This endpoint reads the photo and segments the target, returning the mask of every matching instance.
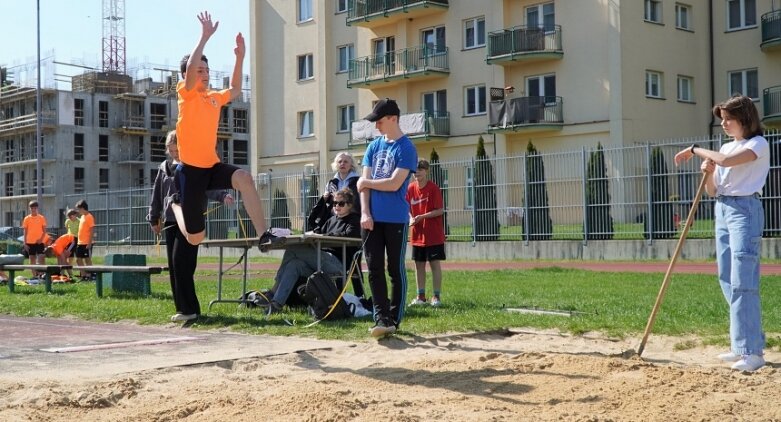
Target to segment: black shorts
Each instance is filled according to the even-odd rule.
[[[79,258],[90,258],[91,256],[91,246],[85,245],[77,245],[76,248],[76,257]]]
[[[185,226],[188,233],[193,234],[205,231],[205,215],[207,201],[206,190],[232,189],[232,177],[234,172],[241,168],[229,164],[219,163],[210,168],[201,168],[182,164],[178,165],[175,174],[175,184],[178,191],[178,200],[183,212]]]
[[[437,261],[442,260],[446,260],[446,257],[444,243],[439,245],[427,246],[426,247],[418,246],[412,246],[412,257],[415,262]]]
[[[67,245],[63,250],[63,254],[68,251],[69,255],[69,256],[73,256],[75,250],[76,250],[77,245],[77,241],[74,237],[74,240]]]
[[[37,243],[35,244],[26,244],[26,245],[28,249],[28,255],[43,255],[44,253],[45,247],[43,243]]]

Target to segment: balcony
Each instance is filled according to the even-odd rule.
[[[563,126],[563,110],[561,97],[548,96],[523,97],[490,102],[489,109],[489,132],[504,132],[552,130],[560,130]]]
[[[762,41],[760,45],[761,50],[765,52],[778,49],[781,45],[781,10],[776,10],[762,15],[761,19]]]
[[[403,114],[400,116],[399,123],[401,130],[412,140],[420,139],[427,140],[446,140],[450,135],[450,119],[449,112],[445,111],[435,111],[431,112],[425,111],[416,113]],[[361,120],[352,123],[351,138],[349,142],[349,146],[365,145],[372,140],[381,135],[376,129],[375,124],[366,120]]]
[[[368,87],[372,84],[376,84],[383,88],[404,83],[408,79],[422,80],[445,77],[450,73],[447,47],[430,47],[426,45],[389,52],[385,54],[357,58],[350,61],[349,71],[347,84],[348,88],[359,87]]]
[[[122,121],[120,127],[116,128],[115,130],[120,133],[128,135],[145,135],[149,133],[148,129],[145,126],[145,120],[144,116],[130,116]]]
[[[448,0],[348,0],[348,11],[346,19],[346,24],[370,28],[391,24],[399,21],[403,19],[409,19],[444,12],[449,8]]]
[[[518,26],[489,33],[488,43],[487,64],[511,65],[548,60],[557,60],[563,57],[561,30],[561,25],[554,25],[550,27],[526,26]]]
[[[37,113],[33,113],[2,120],[0,120],[0,135],[9,135],[17,133],[22,133],[33,130],[34,131],[36,127]],[[41,114],[41,129],[53,129],[57,126],[56,111],[43,111]]]
[[[773,86],[775,87],[765,88],[763,91],[762,101],[763,105],[763,116],[762,123],[768,126],[777,127],[781,127],[781,86]]]

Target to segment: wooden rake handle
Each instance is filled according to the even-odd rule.
[[[640,344],[637,350],[637,355],[641,356],[643,352],[665,294],[670,282],[671,275],[684,243],[694,219],[700,200],[704,190],[709,173],[704,172],[684,226],[673,255],[669,264],[661,287],[656,299],[654,306],[650,315]]]

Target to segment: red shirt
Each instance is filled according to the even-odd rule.
[[[439,187],[433,181],[428,181],[422,189],[416,181],[409,183],[406,198],[410,205],[410,212],[412,216],[424,214],[435,210],[444,208],[442,195]],[[414,246],[430,246],[441,245],[445,243],[444,222],[444,217],[441,215],[436,217],[423,219],[417,224],[412,226],[411,235],[411,244]]]

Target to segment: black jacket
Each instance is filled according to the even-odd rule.
[[[321,229],[324,224],[333,214],[333,196],[338,191],[339,179],[335,177],[328,182],[326,186],[326,191],[328,195],[320,197],[315,205],[310,212],[307,218],[307,225],[306,229],[314,231]],[[354,196],[354,202],[352,212],[360,215],[361,208],[359,195],[357,189],[357,183],[359,176],[348,177],[348,187],[352,192]]]
[[[351,213],[346,216],[341,218],[333,214],[321,228],[315,229],[314,232],[322,235],[338,237],[348,237],[361,238],[360,214]],[[341,261],[342,258],[341,249],[337,250],[332,248],[323,248],[323,250],[331,253]],[[361,248],[355,247],[347,247],[348,260]]]

